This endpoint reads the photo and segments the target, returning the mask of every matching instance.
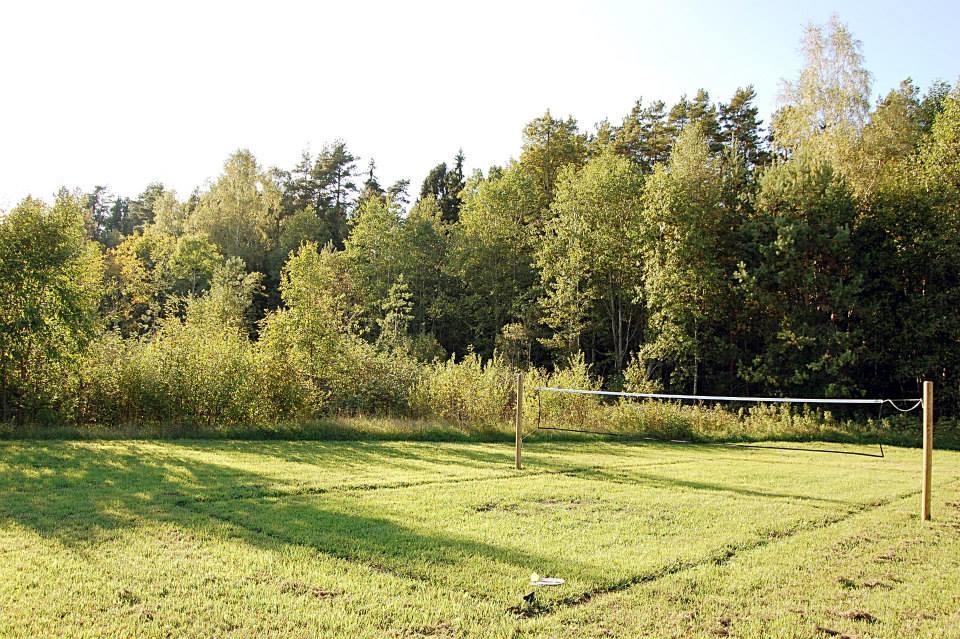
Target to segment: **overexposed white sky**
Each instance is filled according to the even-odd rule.
[[[556,115],[574,115],[586,129],[606,116],[618,122],[639,96],[671,102],[704,86],[715,99],[728,99],[737,86],[754,83],[765,121],[774,105],[780,77],[794,77],[799,65],[797,46],[805,21],[824,22],[835,10],[861,40],[879,94],[909,74],[925,88],[935,78],[954,82],[960,70],[957,8],[948,2],[806,2],[784,7],[761,1],[695,2],[339,2],[55,2],[36,0],[0,4],[0,210],[8,209],[27,194],[48,198],[61,186],[85,189],[104,183],[117,194],[136,195],[151,181],[160,181],[184,195],[216,176],[232,150],[249,147],[264,166],[292,167],[305,147],[315,151],[336,138],[343,138],[365,169],[368,158],[375,158],[381,185],[409,177],[413,196],[428,169],[463,148],[469,169],[501,164],[519,153],[523,125],[548,108]]]

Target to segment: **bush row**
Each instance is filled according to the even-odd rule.
[[[428,363],[420,362],[399,350],[382,350],[362,340],[342,335],[308,351],[270,334],[255,342],[237,332],[206,329],[202,323],[171,321],[149,340],[122,339],[108,332],[87,351],[73,392],[76,423],[109,427],[190,426],[206,432],[243,433],[266,427],[288,432],[321,417],[400,417],[412,424],[433,424],[469,435],[487,432],[508,432],[512,427],[517,369],[500,356],[484,361],[475,354]],[[729,406],[685,405],[655,401],[613,400],[603,397],[536,391],[538,387],[600,389],[600,380],[592,376],[582,357],[574,357],[556,371],[525,370],[524,422],[527,433],[543,427],[540,437],[571,436],[554,428],[610,433],[632,438],[644,437],[705,442],[767,440],[884,441],[913,445],[918,433],[913,417],[881,420],[785,406],[762,406],[732,410]]]

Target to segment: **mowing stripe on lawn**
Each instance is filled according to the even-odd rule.
[[[857,508],[837,517],[814,523],[808,526],[798,526],[784,534],[763,538],[726,548],[717,553],[692,562],[681,562],[657,571],[639,575],[605,586],[557,600],[541,606],[534,606],[520,614],[525,617],[536,617],[555,613],[566,607],[580,606],[591,602],[603,596],[620,592],[667,577],[708,565],[723,565],[733,560],[740,554],[789,540],[799,534],[828,528],[848,520],[856,516],[910,499],[915,499],[920,493],[919,489],[876,503]],[[945,486],[957,483],[958,479],[942,484]]]
[[[587,604],[603,596],[624,591],[628,589],[710,564],[722,565],[742,553],[785,541],[798,534],[836,525],[857,515],[907,499],[916,497],[920,492],[914,489],[868,505],[857,505],[849,504],[847,510],[832,517],[827,515],[816,521],[794,525],[787,530],[748,541],[726,545],[707,555],[691,561],[678,561],[654,571],[637,574],[614,582],[578,592],[559,599],[531,606],[525,609],[514,608],[507,610],[524,617],[536,617],[555,613],[565,608]],[[178,504],[193,512],[236,527],[278,543],[314,549],[326,556],[344,561],[399,578],[430,584],[436,583],[430,577],[411,571],[394,569],[380,562],[365,560],[354,555],[338,553],[302,542],[278,532],[251,525],[228,516],[192,508],[184,504]],[[497,601],[497,596],[480,591],[469,593],[482,600]],[[541,474],[556,474],[553,470]]]
[[[681,538],[684,516],[708,505],[692,491],[686,491],[677,522],[660,523],[647,519],[651,512],[645,505],[651,497],[655,503],[666,504],[673,500],[671,491],[658,487],[648,488],[644,497],[630,491],[593,489],[597,482],[561,475],[552,479],[556,486],[518,485],[511,477],[502,481],[503,489],[487,489],[489,495],[515,494],[519,500],[493,506],[495,517],[474,515],[461,522],[471,503],[462,499],[472,493],[453,485],[443,492],[405,492],[401,502],[387,491],[356,493],[356,500],[342,494],[340,499],[318,501],[288,496],[277,498],[266,509],[247,499],[245,505],[195,504],[193,510],[286,543],[311,547],[324,554],[381,569],[406,578],[425,578],[447,588],[465,590],[479,596],[491,593],[506,604],[522,583],[517,580],[550,556],[548,563],[568,572],[569,586],[580,590],[564,595],[558,592],[559,605],[605,591],[619,589],[728,555],[738,549],[792,534],[802,529],[838,522],[865,507],[848,505],[827,509],[793,503],[772,507],[763,506],[764,500],[739,496],[714,498],[706,512],[732,513],[730,522],[713,520],[712,532],[687,549],[687,555],[701,545],[707,553],[684,558],[682,551],[665,565],[658,566]],[[585,511],[576,510],[568,523],[574,527],[581,511],[593,522],[589,529],[608,538],[591,540],[593,555],[572,560],[558,548],[543,556],[528,554],[537,546],[499,543],[498,529],[512,530],[527,514],[515,513],[512,504],[532,499],[548,499],[557,494],[562,502],[604,494],[609,504],[587,502]],[[600,572],[608,552],[616,552],[617,538],[638,526],[649,528],[646,539],[656,544],[648,548],[639,540],[613,573]],[[609,530],[602,523],[609,520],[611,504],[625,504],[627,518]],[[578,537],[579,528],[559,528],[560,536],[547,538],[553,546]],[[629,573],[629,563],[653,565],[651,570]],[[777,521],[773,529],[756,526],[761,521]],[[486,579],[479,584],[470,575],[484,574]]]
[[[338,486],[325,486],[307,487],[290,490],[278,490],[255,492],[248,494],[236,494],[219,497],[197,497],[175,500],[175,505],[183,505],[187,503],[217,503],[237,500],[264,499],[277,499],[287,497],[321,495],[336,493],[369,492],[380,490],[391,490],[429,486],[439,486],[530,478],[545,476],[562,476],[608,469],[613,470],[628,470],[695,463],[691,460],[673,460],[661,462],[635,463],[618,465],[608,464],[601,464],[563,469],[554,469],[534,471],[512,471],[502,474],[477,477],[462,477],[445,479],[353,484]]]
[[[960,583],[955,577],[960,566],[960,508],[955,481],[942,486],[932,524],[919,525],[914,497],[896,501],[881,508],[871,508],[835,525],[798,534],[782,542],[742,553],[718,565],[708,564],[650,583],[600,597],[586,606],[574,606],[524,621],[514,637],[545,639],[619,637],[700,637],[734,636],[749,639],[776,637],[815,639],[827,636],[821,627],[837,633],[833,636],[937,639],[960,636]]]

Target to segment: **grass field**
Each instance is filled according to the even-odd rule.
[[[512,470],[512,447],[495,443],[367,442],[13,441],[0,443],[0,637],[827,637],[960,637],[960,452],[935,454],[934,521],[922,526],[917,519],[920,452],[914,449],[888,449],[886,459],[751,448],[574,441],[530,442],[523,471]],[[532,573],[565,578],[561,587],[532,589],[527,584]],[[532,603],[520,598],[535,589]]]

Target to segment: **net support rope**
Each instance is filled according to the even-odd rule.
[[[531,390],[542,392],[558,392],[574,394],[610,396],[667,400],[727,401],[749,403],[786,403],[809,404],[848,404],[873,405],[889,403],[902,412],[909,412],[919,407],[922,403],[922,399],[913,398],[901,399],[852,399],[830,398],[800,398],[699,395],[645,393],[636,393],[551,387],[536,387]],[[900,409],[895,402],[915,402],[910,408]]]
[[[537,397],[537,417],[536,426],[529,432],[521,435],[521,442],[539,430],[550,430],[601,435],[620,436],[625,434],[602,431],[591,431],[541,425],[542,408],[541,393],[546,392],[662,400],[723,401],[747,403],[825,404],[850,405],[875,405],[879,407],[878,421],[882,420],[884,405],[889,405],[901,413],[909,413],[923,406],[923,398],[889,399],[801,398],[763,397],[643,393],[637,393],[551,387],[534,387]],[[766,448],[849,454],[884,458],[882,440],[878,439],[880,455],[850,451],[775,447],[735,442],[696,442],[676,439],[664,440],[642,436],[640,440],[665,441],[672,443],[680,443],[744,447],[749,448]],[[905,408],[897,404],[909,403]]]

